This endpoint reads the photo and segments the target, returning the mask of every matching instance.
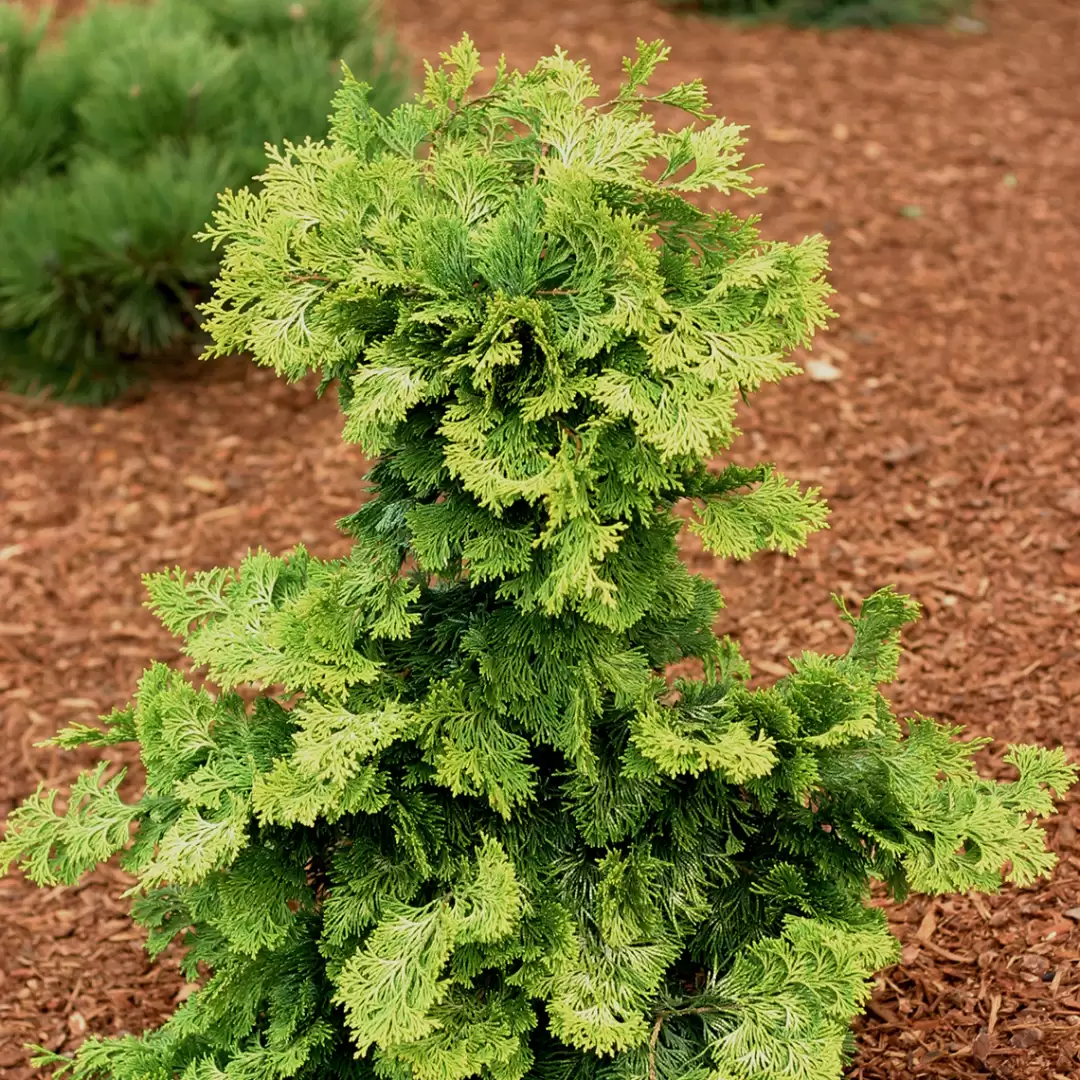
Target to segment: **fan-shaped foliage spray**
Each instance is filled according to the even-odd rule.
[[[342,561],[253,553],[238,569],[151,577],[152,606],[222,692],[216,698],[160,664],[147,671],[131,708],[57,736],[59,745],[139,743],[146,791],[129,803],[99,768],[80,779],[62,816],[42,791],[12,815],[0,862],[18,861],[40,883],[69,882],[122,848],[152,952],[179,938],[188,976],[206,981],[161,1028],[138,1038],[90,1039],[74,1059],[75,1078],[522,1080],[837,1080],[870,976],[896,954],[883,911],[866,903],[872,878],[893,892],[986,889],[1029,881],[1053,865],[1037,823],[1074,776],[1060,751],[1014,748],[1015,782],[981,780],[955,731],[923,718],[898,723],[878,688],[896,674],[899,631],[917,609],[887,588],[864,601],[845,656],[801,655],[778,684],[754,690],[735,644],[714,636],[718,591],[679,562],[677,502],[688,499],[702,544],[721,557],[797,549],[826,520],[823,504],[764,464],[725,461],[740,397],[795,370],[786,357],[828,317],[824,241],[763,242],[753,221],[697,208],[687,193],[750,191],[738,127],[713,119],[699,82],[651,95],[645,84],[666,51],[643,43],[615,97],[601,105],[587,68],[556,52],[525,75],[499,68],[491,89],[469,98],[479,59],[466,38],[428,76],[423,96],[383,119],[351,79],[336,96],[330,140],[274,150],[259,193],[226,193],[208,236],[224,246],[224,269],[208,323],[218,352],[246,350],[290,379],[316,370],[339,387],[346,434],[374,456],[371,498],[343,523],[357,544]],[[682,109],[702,125],[661,133],[647,111],[655,103]],[[666,667],[699,660],[704,675],[667,683]],[[283,688],[248,705],[233,690],[243,683]]]

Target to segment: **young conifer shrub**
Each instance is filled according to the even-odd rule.
[[[1075,776],[1060,750],[1013,747],[1014,781],[981,779],[955,729],[921,717],[898,722],[879,688],[896,676],[899,634],[917,605],[886,588],[841,615],[854,632],[845,655],[802,654],[777,684],[755,689],[736,645],[712,631],[721,600],[714,586],[679,562],[677,503],[693,507],[690,528],[721,558],[794,551],[826,521],[823,503],[767,465],[729,460],[738,398],[796,370],[785,357],[827,320],[826,248],[820,236],[792,245],[761,240],[754,220],[698,208],[688,194],[755,190],[740,160],[741,128],[713,117],[699,81],[652,94],[646,84],[667,50],[642,42],[615,97],[601,104],[587,68],[559,51],[523,75],[499,65],[491,90],[469,96],[480,62],[467,37],[429,74],[422,96],[383,118],[349,75],[336,97],[329,139],[274,149],[259,192],[226,192],[207,236],[224,247],[223,272],[208,314],[214,352],[246,350],[290,380],[316,370],[339,389],[346,434],[374,457],[371,498],[341,523],[357,544],[343,560],[253,552],[238,569],[150,576],[150,604],[221,693],[214,695],[161,664],[148,669],[130,707],[59,733],[56,746],[136,744],[146,785],[131,799],[105,763],[81,776],[58,814],[53,791],[39,790],[11,815],[0,857],[43,885],[67,884],[118,851],[135,878],[133,911],[155,954],[179,940],[186,977],[203,983],[160,1028],[144,1035],[88,1039],[72,1061],[44,1051],[39,1060],[82,1080],[273,1078],[420,1080],[837,1080],[873,973],[897,955],[883,911],[867,904],[872,879],[899,896],[1026,884],[1053,866],[1039,823]],[[660,132],[647,111],[654,103],[681,109],[701,125]],[[698,660],[704,674],[667,683],[666,667]],[[251,705],[236,691],[263,687]]]
[[[65,21],[46,41],[46,16],[31,25],[22,7],[0,2],[0,383],[23,393],[46,389],[76,401],[97,402],[110,398],[167,356],[190,352],[199,316],[195,304],[206,297],[219,267],[209,248],[194,241],[224,187],[247,184],[265,161],[264,143],[326,134],[327,108],[340,79],[340,57],[373,84],[373,104],[387,111],[405,96],[393,48],[379,35],[367,0],[158,0],[151,2],[93,3],[85,14]]]

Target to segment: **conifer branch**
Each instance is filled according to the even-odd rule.
[[[0,212],[0,276],[6,283],[0,322],[0,381],[10,390],[33,393],[46,389],[74,403],[101,404],[146,378],[175,355],[170,346],[200,339],[204,317],[195,296],[208,294],[221,265],[216,253],[195,243],[217,191],[257,188],[264,140],[279,137],[283,115],[317,140],[327,135],[327,102],[335,91],[341,54],[353,56],[358,75],[369,80],[368,106],[387,111],[405,96],[398,52],[382,35],[365,0],[314,0],[302,8],[303,35],[284,8],[269,14],[239,0],[223,0],[210,9],[200,0],[167,0],[149,5],[124,0],[118,5],[94,5],[59,27],[62,48],[28,24],[19,7],[0,3],[0,75],[5,153],[4,199]],[[248,342],[231,342],[227,352],[245,352]],[[293,59],[282,66],[282,49]]]
[[[203,318],[202,313],[186,287],[170,275],[161,279],[172,295],[191,319],[196,327],[200,326]]]
[[[548,155],[549,144],[545,142],[541,142],[540,147],[540,153],[536,162],[531,182],[535,185],[539,179],[544,158]]]

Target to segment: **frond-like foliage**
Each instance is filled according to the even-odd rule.
[[[429,75],[420,99],[383,118],[351,77],[338,92],[330,140],[274,149],[259,192],[226,193],[207,236],[222,247],[225,271],[209,317],[217,351],[246,349],[290,379],[315,369],[340,388],[347,434],[375,454],[371,499],[341,523],[358,543],[344,560],[252,552],[237,569],[151,575],[149,604],[221,690],[216,697],[160,664],[150,667],[130,707],[57,736],[60,746],[138,743],[147,781],[141,797],[127,802],[102,767],[83,776],[62,811],[54,793],[38,792],[11,816],[0,856],[44,884],[68,881],[119,850],[136,878],[134,912],[154,953],[179,939],[187,975],[205,982],[158,1031],[89,1042],[70,1060],[44,1053],[42,1063],[110,1080],[467,1080],[837,1080],[870,976],[896,952],[881,911],[867,905],[870,881],[934,892],[1027,883],[1053,865],[1038,824],[1075,775],[1060,751],[1015,747],[1011,783],[982,780],[956,730],[919,717],[902,726],[880,691],[897,673],[900,631],[918,607],[887,588],[840,615],[854,630],[846,654],[793,656],[788,676],[756,690],[735,642],[714,635],[718,591],[679,562],[677,502],[692,506],[691,528],[719,556],[795,551],[826,518],[822,503],[766,465],[708,467],[732,442],[737,398],[792,369],[786,357],[827,318],[824,243],[814,237],[795,247],[761,241],[753,223],[692,206],[683,192],[749,190],[736,127],[714,119],[698,82],[651,95],[646,84],[667,51],[643,42],[616,97],[600,104],[587,68],[558,52],[524,75],[504,70],[470,98],[480,61],[466,38]],[[648,111],[653,102],[682,107],[700,126],[659,133]],[[700,660],[705,677],[666,681],[668,664]],[[237,689],[261,688],[250,706]]]

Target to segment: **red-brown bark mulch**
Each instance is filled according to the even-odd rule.
[[[718,629],[737,635],[759,672],[782,675],[787,655],[845,644],[828,593],[856,598],[894,582],[925,605],[893,696],[899,709],[935,715],[996,739],[991,770],[1008,740],[1035,740],[1080,754],[1080,375],[1075,316],[1080,277],[1080,14],[1073,0],[1019,0],[985,6],[990,32],[975,36],[940,29],[822,34],[770,27],[745,30],[636,1],[398,0],[386,14],[416,56],[433,56],[468,30],[483,50],[525,67],[556,43],[591,60],[600,83],[611,85],[636,38],[665,37],[674,52],[663,78],[704,77],[720,113],[751,126],[748,154],[771,189],[758,203],[767,236],[791,239],[822,230],[831,237],[839,320],[812,355],[840,377],[824,382],[804,377],[758,394],[734,452],[745,460],[774,459],[788,475],[821,486],[834,507],[831,531],[816,536],[802,556],[718,567],[687,543],[688,558],[718,580],[730,603]],[[341,445],[335,403],[233,361],[214,365],[199,382],[159,383],[144,400],[92,412],[0,396],[0,815],[42,781],[66,782],[89,757],[33,748],[63,722],[88,719],[126,701],[145,663],[176,658],[174,644],[143,608],[139,574],[174,564],[195,568],[235,563],[251,545],[282,551],[300,540],[325,557],[347,550],[332,522],[357,505],[364,463],[357,449]],[[882,974],[868,1016],[857,1024],[859,1054],[848,1075],[859,1080],[907,1080],[914,1077],[1074,1080],[1080,1073],[1080,799],[1072,796],[1048,833],[1062,860],[1051,882],[989,898],[915,899],[889,912],[903,945],[902,963]],[[71,1049],[89,1032],[138,1031],[169,1014],[186,989],[170,964],[149,965],[120,900],[124,877],[107,868],[76,890],[34,890],[17,876],[0,882],[0,1077],[27,1080],[23,1042]]]

